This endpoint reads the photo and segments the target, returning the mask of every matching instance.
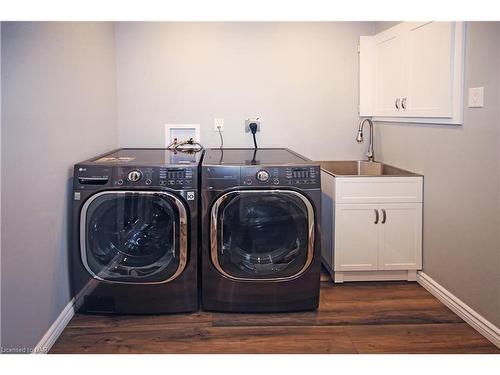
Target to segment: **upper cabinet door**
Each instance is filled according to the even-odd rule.
[[[465,28],[465,22],[403,22],[375,36],[360,38],[360,101],[359,112],[360,116],[372,117],[376,121],[389,121],[452,124],[461,124],[463,117],[463,87]]]
[[[376,116],[383,116],[398,115],[401,111],[401,98],[404,92],[405,80],[405,65],[404,42],[403,36],[393,32],[388,32],[376,35],[373,48],[374,56],[374,111]]]
[[[406,35],[407,55],[407,83],[402,100],[403,112],[405,116],[424,117],[452,117],[452,106],[454,67],[453,55],[454,37],[454,22],[428,22],[426,23],[410,23],[410,27]]]

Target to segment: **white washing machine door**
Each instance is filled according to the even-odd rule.
[[[291,190],[242,190],[228,192],[219,197],[211,208],[211,257],[213,265],[220,273],[229,278],[242,281],[284,281],[298,277],[307,269],[313,260],[314,250],[314,209],[309,200],[301,193]]]
[[[83,205],[80,216],[80,248],[83,265],[94,278],[107,282],[140,284],[163,283],[173,280],[181,274],[187,264],[187,215],[185,206],[179,198],[167,192],[139,191],[104,191],[91,196]]]

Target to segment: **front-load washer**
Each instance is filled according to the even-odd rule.
[[[120,149],[110,153],[75,165],[73,189],[73,214],[71,266],[72,291],[76,301],[78,311],[96,313],[143,314],[187,312],[198,310],[197,246],[198,194],[198,167],[203,153],[174,152],[167,149]]]
[[[201,166],[202,226],[202,306],[204,310],[228,312],[277,312],[311,310],[318,308],[320,283],[320,235],[319,228],[321,191],[320,186],[320,165],[286,149],[207,149]]]

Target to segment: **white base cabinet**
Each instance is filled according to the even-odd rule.
[[[323,262],[337,282],[349,281],[384,280],[414,280],[416,271],[422,268],[422,212],[423,208],[422,195],[423,177],[336,177],[322,171],[322,209],[323,221],[322,252]]]

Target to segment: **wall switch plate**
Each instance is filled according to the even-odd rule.
[[[260,132],[261,123],[260,118],[249,118],[245,120],[245,132],[247,133],[251,132],[250,131],[249,125],[252,123],[256,123],[257,125],[257,132]]]
[[[475,88],[469,88],[469,92],[468,107],[473,108],[477,108],[484,107],[484,87],[479,87]]]
[[[214,121],[214,131],[224,131],[224,119],[222,118],[215,118]]]

